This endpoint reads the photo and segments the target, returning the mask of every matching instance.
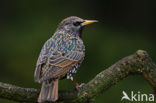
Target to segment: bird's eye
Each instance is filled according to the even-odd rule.
[[[73,24],[74,26],[78,26],[82,23],[80,22],[74,22]]]

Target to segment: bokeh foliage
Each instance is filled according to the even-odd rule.
[[[43,44],[47,39],[51,37],[57,27],[58,23],[63,19],[69,16],[77,16],[81,17],[85,19],[95,19],[99,20],[99,23],[93,24],[88,26],[84,29],[83,36],[84,43],[86,46],[86,55],[85,59],[78,72],[75,76],[75,80],[79,82],[87,82],[95,76],[96,74],[105,69],[120,59],[126,56],[135,52],[136,50],[141,49],[146,50],[150,55],[155,62],[156,60],[156,42],[155,38],[156,22],[156,7],[154,1],[150,0],[97,0],[93,1],[89,0],[46,0],[42,1],[30,0],[1,0],[0,3],[0,43],[1,47],[0,52],[0,81],[17,85],[24,87],[40,88],[40,84],[34,82],[33,75],[35,68],[36,62],[41,48]],[[107,91],[97,98],[96,103],[104,103],[102,102],[115,103],[113,102],[120,103],[121,95],[123,90],[129,93],[133,90],[134,91],[139,91],[142,93],[152,93],[152,89],[146,82],[143,77],[139,76],[130,76],[111,88]],[[71,81],[67,80],[62,80],[59,84],[60,89],[68,89],[75,88]],[[0,99],[0,103],[13,103],[15,102]],[[128,103],[128,101],[124,101],[123,103]]]

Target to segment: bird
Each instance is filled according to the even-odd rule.
[[[72,16],[65,18],[58,26],[58,27],[55,32],[50,39],[47,40],[43,46],[40,53],[36,64],[36,68],[34,73],[34,77],[35,81],[42,84],[41,90],[38,99],[38,103],[42,103],[46,101],[52,101],[54,102],[58,100],[58,81],[65,78],[72,80],[76,87],[79,87],[79,85],[75,80],[74,82],[73,76],[77,71],[78,68],[84,59],[85,55],[85,46],[82,40],[82,31],[85,25],[91,24],[97,22],[96,20],[85,20],[76,16]]]

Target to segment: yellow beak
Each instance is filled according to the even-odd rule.
[[[86,25],[91,24],[99,21],[95,20],[86,20],[81,24],[82,26]]]

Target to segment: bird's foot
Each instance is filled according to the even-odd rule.
[[[83,87],[85,84],[86,83],[81,83],[79,86],[79,88]]]
[[[80,85],[75,81],[72,79],[71,79],[75,86],[76,86],[76,90],[78,90],[79,92],[80,88],[82,88],[85,84],[86,83],[81,83]]]
[[[78,90],[78,91],[86,84],[84,83],[79,84],[81,85],[76,86],[76,90]]]

